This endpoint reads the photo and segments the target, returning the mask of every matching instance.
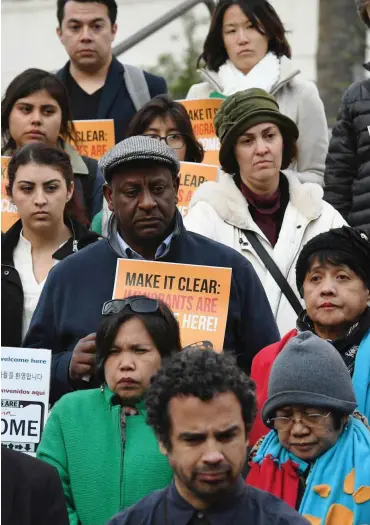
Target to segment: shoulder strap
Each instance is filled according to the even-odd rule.
[[[242,230],[252,246],[274,279],[296,313],[298,315],[302,312],[303,308],[295,293],[282,273],[274,261],[263,246],[254,232],[246,230]]]
[[[125,83],[128,91],[137,112],[145,103],[146,103],[152,98],[150,94],[146,79],[143,71],[135,66],[124,64],[124,72],[123,74]]]

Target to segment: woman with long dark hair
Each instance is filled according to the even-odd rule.
[[[35,143],[42,143],[61,148],[69,155],[75,178],[75,187],[76,195],[80,198],[86,217],[85,223],[89,224],[96,213],[101,210],[103,201],[102,188],[104,181],[96,160],[81,155],[69,144],[75,142],[75,130],[72,122],[68,94],[62,82],[53,74],[42,70],[33,68],[25,71],[19,75],[9,84],[2,102],[1,114],[2,128],[2,155],[9,156],[24,145]]]
[[[192,86],[187,96],[188,99],[199,99],[211,97],[227,97],[237,92],[252,88],[260,88],[276,97],[281,112],[293,120],[299,129],[299,138],[297,144],[297,156],[288,169],[297,173],[301,182],[314,182],[323,186],[323,180],[328,143],[328,131],[324,108],[315,84],[304,79],[291,60],[291,51],[283,24],[275,10],[267,0],[252,1],[248,0],[220,0],[213,14],[211,24],[198,65],[203,82]]]
[[[26,333],[48,274],[54,265],[61,260],[96,240],[98,236],[82,225],[84,212],[75,197],[74,188],[74,176],[69,156],[64,151],[45,144],[36,143],[26,145],[14,154],[8,165],[8,181],[7,192],[12,202],[17,208],[20,218],[2,237],[2,325],[1,340],[2,346],[20,346]]]

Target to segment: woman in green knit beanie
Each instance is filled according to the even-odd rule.
[[[109,301],[103,305],[102,320],[96,335],[96,361],[97,373],[102,385],[100,389],[82,390],[65,395],[51,410],[36,456],[56,467],[61,478],[69,515],[70,525],[103,525],[116,513],[133,504],[151,492],[166,487],[172,479],[172,471],[167,460],[160,452],[156,438],[152,430],[147,424],[143,396],[152,376],[160,369],[162,359],[181,350],[179,327],[174,315],[164,303],[142,296],[134,296],[127,299]]]
[[[296,285],[295,272],[295,262],[304,244],[314,236],[335,227],[340,227],[346,223],[341,215],[323,200],[323,189],[316,183],[301,183],[293,170],[286,170],[296,156],[296,143],[299,133],[296,124],[288,117],[280,112],[278,104],[274,97],[262,89],[254,88],[236,93],[223,102],[214,119],[215,129],[221,145],[219,154],[220,164],[225,173],[220,175],[217,182],[206,182],[199,187],[190,203],[189,212],[184,221],[186,228],[236,249],[251,262],[263,285],[281,334],[295,328],[298,313],[303,307]],[[266,259],[267,254],[272,258],[290,287],[290,299],[285,294],[267,268]],[[264,258],[258,253],[261,249],[266,251]]]

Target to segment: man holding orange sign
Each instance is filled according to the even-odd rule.
[[[146,286],[152,292],[160,293],[159,284],[162,280],[165,287],[162,293],[175,290],[170,307],[177,313],[179,307],[174,301],[186,301],[185,312],[189,316],[181,321],[196,334],[212,334],[222,318],[221,307],[211,299],[221,298],[225,291],[229,291],[225,335],[222,349],[236,353],[240,367],[249,372],[253,356],[262,348],[279,339],[279,334],[263,288],[250,263],[232,249],[201,236],[185,230],[180,213],[176,208],[179,183],[179,163],[172,149],[162,142],[146,136],[128,138],[115,146],[100,162],[106,181],[104,192],[109,208],[113,212],[108,237],[63,261],[51,272],[44,288],[24,343],[25,347],[50,348],[53,354],[51,378],[51,403],[72,389],[96,387],[93,377],[95,370],[95,332],[99,323],[103,304],[114,296],[123,296],[135,287]],[[158,272],[140,270],[145,260],[179,265],[177,273],[167,270],[170,265],[166,265],[167,283],[164,275]],[[122,283],[116,263],[122,259],[131,261],[130,279]],[[229,288],[219,277],[212,276],[217,267],[232,269]],[[190,345],[199,341],[189,338],[185,343]]]

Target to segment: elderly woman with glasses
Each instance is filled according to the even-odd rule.
[[[151,377],[159,370],[162,359],[181,350],[178,322],[164,303],[140,295],[123,300],[112,300],[104,304],[102,319],[96,338],[96,355],[97,373],[102,388],[73,392],[64,396],[51,410],[37,453],[38,457],[56,467],[61,478],[69,515],[70,525],[102,525],[113,515],[136,502],[151,492],[166,487],[172,479],[172,471],[166,459],[160,452],[154,433],[147,424],[143,397]]]
[[[296,285],[305,303],[305,308],[297,318],[296,328],[283,335],[281,341],[268,346],[259,352],[252,361],[251,377],[256,383],[257,406],[260,410],[267,398],[269,375],[274,361],[290,339],[300,332],[309,331],[330,342],[344,361],[352,379],[358,410],[370,420],[370,242],[365,233],[357,229],[344,226],[320,234],[306,243],[298,258],[296,268]],[[252,445],[268,430],[262,421],[259,409],[249,437]]]
[[[357,404],[349,371],[338,352],[330,343],[307,331],[291,339],[274,362],[269,379],[268,398],[262,409],[263,422],[272,430],[253,448],[247,483],[270,492],[297,509],[313,525],[361,525],[369,522],[370,514],[370,431],[366,423],[359,415],[354,415]]]

